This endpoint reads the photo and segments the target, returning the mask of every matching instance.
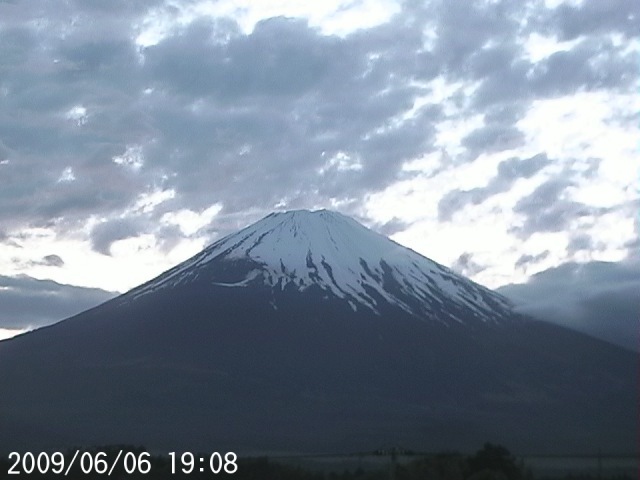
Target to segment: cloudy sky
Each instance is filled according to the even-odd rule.
[[[523,309],[630,346],[637,345],[640,282],[639,239],[639,113],[640,4],[635,0],[486,0],[392,1],[194,0],[94,1],[0,0],[0,336],[49,323],[92,306],[147,280],[202,249],[207,244],[276,210],[328,207],[345,213],[395,240],[490,287],[517,298]]]

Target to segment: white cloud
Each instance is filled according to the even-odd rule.
[[[123,154],[115,156],[112,159],[115,164],[126,166],[130,168],[135,171],[139,170],[144,164],[144,160],[142,152],[142,147],[139,145],[127,147]]]
[[[72,167],[68,166],[63,171],[58,179],[58,183],[69,182],[76,180],[76,178]]]
[[[562,5],[579,6],[583,4],[585,0],[544,0],[544,3],[547,8],[557,8],[557,7]]]
[[[326,162],[318,171],[321,176],[333,170],[338,172],[351,171],[360,171],[363,167],[361,162],[357,157],[353,157],[349,154],[340,150]]]
[[[139,45],[144,47],[156,44],[163,38],[176,29],[186,25],[196,18],[208,17],[213,18],[226,17],[233,18],[240,26],[245,33],[250,33],[260,20],[280,16],[308,19],[310,25],[321,29],[324,34],[344,36],[356,30],[370,28],[388,21],[392,15],[400,11],[398,2],[390,0],[362,0],[355,2],[347,0],[326,0],[322,2],[301,2],[297,0],[274,0],[267,2],[256,2],[249,0],[224,0],[220,1],[202,0],[185,5],[174,4],[153,10],[140,22],[138,35],[136,41]]]
[[[194,234],[210,223],[214,218],[222,209],[222,205],[216,204],[199,213],[188,209],[183,209],[167,213],[162,216],[161,222],[170,225],[177,225],[184,234],[189,236]]]
[[[176,193],[174,189],[156,189],[146,193],[140,194],[132,207],[125,212],[124,216],[134,213],[150,213],[159,205],[176,197]]]
[[[87,110],[84,106],[80,105],[76,105],[70,109],[66,112],[65,117],[69,120],[73,121],[77,126],[82,126],[86,124],[88,120],[88,115]]]
[[[538,62],[547,58],[554,53],[568,51],[572,49],[584,39],[580,37],[569,41],[560,41],[555,37],[544,36],[536,32],[532,32],[524,43],[524,48],[529,61],[533,63]]]

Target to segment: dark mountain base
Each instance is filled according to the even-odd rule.
[[[532,453],[630,452],[636,446],[636,355],[580,334],[539,322],[518,321],[508,326],[447,327],[397,312],[391,318],[352,310],[327,300],[322,304],[313,292],[277,302],[287,308],[265,308],[267,288],[249,302],[238,291],[221,287],[205,296],[195,290],[173,291],[160,298],[142,297],[124,307],[118,299],[61,324],[0,344],[0,451],[58,449],[76,445],[123,444],[144,445],[154,451],[191,450],[233,450],[241,453],[369,451],[389,444],[425,452],[452,449],[470,451],[488,439],[510,446],[514,451]]]

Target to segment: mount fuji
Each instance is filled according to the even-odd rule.
[[[220,239],[195,256],[154,279],[106,303],[61,322],[0,343],[0,451],[65,448],[72,445],[139,444],[155,450],[234,450],[240,452],[352,452],[396,444],[416,450],[473,449],[486,441],[501,442],[516,451],[542,453],[590,453],[600,449],[626,453],[636,447],[637,354],[579,333],[517,314],[507,299],[333,211],[276,212],[236,233]]]

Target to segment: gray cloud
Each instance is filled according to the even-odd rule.
[[[487,268],[485,265],[482,265],[473,260],[473,254],[467,252],[461,254],[451,266],[453,270],[465,276],[469,277],[481,272]]]
[[[634,219],[634,238],[633,238],[625,244],[625,248],[627,248],[627,259],[631,260],[635,259],[640,261],[640,201],[637,201],[636,204]]]
[[[638,339],[640,316],[640,263],[631,261],[622,263],[594,262],[582,264],[569,263],[534,274],[526,284],[509,285],[498,288],[499,292],[514,300],[523,312],[551,322],[575,329],[629,349],[640,350]]]
[[[624,47],[614,45],[611,39],[607,38],[589,38],[584,40],[572,49],[567,51],[556,52],[539,64],[535,66],[531,75],[531,84],[534,92],[546,96],[550,96],[570,93],[579,89],[595,90],[601,88],[613,89],[626,88],[635,81],[635,54],[629,53],[623,54]]]
[[[0,244],[3,244],[17,248],[22,248],[22,246],[15,240],[5,232],[1,230],[0,231]]]
[[[64,266],[64,261],[60,256],[53,254],[44,256],[42,259],[36,260],[32,260],[26,263],[27,266],[41,266],[60,267]]]
[[[594,247],[594,245],[590,235],[583,233],[578,233],[571,236],[568,243],[567,248],[567,252],[570,256],[579,251],[592,250]]]
[[[2,307],[0,311],[0,324],[3,328],[16,329],[44,326],[63,319],[97,305],[115,296],[115,293],[97,289],[78,287],[60,284],[50,280],[38,280],[25,275],[14,277],[0,275],[0,303]]]
[[[529,265],[534,265],[547,258],[550,253],[548,249],[534,255],[526,254],[521,255],[516,262],[515,265],[516,268],[524,268],[526,272],[526,270]]]
[[[198,97],[212,95],[221,103],[232,103],[241,98],[266,95],[278,97],[295,97],[322,83],[329,74],[331,66],[336,64],[331,59],[341,51],[340,40],[324,37],[308,27],[307,22],[279,17],[259,22],[249,36],[242,34],[237,24],[230,20],[196,20],[183,31],[144,51],[145,69],[151,81],[182,95]]]
[[[388,42],[391,28],[387,25],[351,35],[345,39],[323,36],[302,21],[276,18],[260,22],[250,35],[243,35],[226,23],[221,28],[217,22],[198,22],[176,35],[145,51],[145,69],[158,89],[188,96],[200,107],[196,115],[180,101],[176,103],[166,98],[165,110],[156,112],[163,137],[148,154],[152,162],[168,165],[177,173],[176,185],[191,203],[206,198],[208,202],[224,200],[225,213],[235,212],[260,204],[276,204],[285,196],[293,204],[299,196],[308,203],[323,203],[329,198],[360,197],[366,191],[384,187],[395,179],[403,162],[428,149],[434,133],[434,122],[442,117],[441,107],[435,105],[427,106],[400,126],[392,125],[392,119],[410,108],[419,90],[410,84],[413,72],[405,64],[407,53],[421,46],[421,37],[410,30]],[[215,40],[220,29],[226,29],[225,42]],[[330,163],[339,157],[348,158],[347,164]],[[185,45],[190,45],[189,54],[184,54]],[[189,160],[198,159],[197,169]],[[246,189],[245,184],[251,184],[256,188]]]
[[[161,251],[166,254],[172,250],[180,241],[186,237],[178,226],[174,225],[170,225],[164,226],[155,231],[155,235],[157,243]]]
[[[541,153],[529,158],[511,158],[502,162],[498,166],[498,170],[497,175],[492,178],[485,187],[480,187],[469,190],[461,190],[457,189],[450,191],[442,197],[438,204],[438,217],[440,221],[449,221],[457,211],[464,209],[467,205],[472,204],[477,205],[482,203],[494,195],[509,191],[510,189],[519,178],[530,178],[541,170],[551,162],[548,158],[546,154]]]
[[[589,157],[584,159],[580,162],[576,161],[573,166],[580,168],[579,173],[583,178],[590,179],[596,177],[598,173],[602,159],[599,158]]]
[[[448,192],[441,198],[438,204],[438,219],[441,221],[450,221],[455,213],[463,209],[470,204],[474,204],[476,205],[481,203],[489,197],[482,188],[477,188],[470,190],[465,190],[455,189]]]
[[[123,152],[128,143],[139,137],[140,128],[127,120],[136,109],[137,54],[129,38],[131,31],[125,20],[83,17],[76,11],[62,18],[58,15],[70,5],[49,11],[46,2],[42,7],[43,19],[33,19],[23,3],[2,19],[9,24],[0,27],[0,75],[2,79],[0,101],[0,140],[10,152],[9,163],[1,166],[0,185],[0,219],[7,228],[30,226],[50,226],[63,218],[68,222],[73,218],[84,219],[92,213],[113,211],[123,208],[144,189],[146,181],[129,175],[111,161],[112,157]],[[60,182],[61,175],[67,168],[74,173],[75,181]],[[73,117],[74,107],[76,116],[86,109],[85,118]],[[37,28],[38,22],[45,22],[47,28]],[[75,18],[73,25],[68,26],[69,18]]]
[[[442,62],[447,72],[452,75],[463,75],[472,69],[470,59],[476,58],[478,74],[491,63],[508,60],[512,57],[519,25],[517,16],[522,14],[526,6],[521,2],[502,2],[492,7],[485,3],[460,0],[448,1],[437,2],[436,8],[431,5],[423,7],[422,14],[428,18],[436,13],[435,32],[437,36],[434,53]],[[488,44],[491,39],[500,47],[491,48],[481,52],[482,47]],[[491,60],[477,60],[478,56],[491,57]]]
[[[570,94],[580,90],[589,91],[606,90],[629,91],[634,83],[636,75],[636,61],[634,53],[626,51],[627,43],[615,44],[609,35],[617,30],[613,28],[595,32],[587,32],[580,42],[570,50],[557,52],[535,63],[531,62],[524,57],[522,50],[514,50],[510,58],[504,54],[502,60],[487,68],[484,61],[469,64],[470,71],[482,82],[471,98],[471,104],[474,108],[482,110],[509,105],[519,108],[525,108],[532,100]],[[555,34],[540,18],[544,17],[544,10],[539,10],[541,17],[532,16],[526,33]],[[491,53],[479,49],[478,54],[482,57]],[[591,6],[595,2],[583,2]]]
[[[557,34],[561,40],[571,40],[584,35],[615,33],[623,34],[627,39],[640,36],[640,25],[637,21],[640,17],[640,8],[637,2],[630,0],[613,0],[606,2],[585,1],[576,6],[566,3],[562,3],[552,10],[545,12],[540,27],[545,26],[548,31]]]
[[[112,244],[117,241],[137,236],[144,231],[144,227],[139,219],[118,219],[104,222],[97,225],[93,228],[90,235],[92,248],[96,251],[105,255],[111,255],[110,249]]]
[[[45,255],[47,256],[43,257],[43,261],[47,266],[51,266],[60,267],[64,265],[64,261],[63,260],[60,256],[53,254],[49,255]]]
[[[640,237],[636,234],[635,238],[631,240],[625,244],[625,248],[627,248],[627,254],[626,259],[640,259]]]
[[[4,163],[0,163],[0,167],[1,165],[5,165],[8,163],[8,159],[10,155],[10,151],[0,140],[0,162]]]
[[[379,233],[388,237],[393,235],[396,233],[401,232],[407,229],[411,224],[396,217],[391,218],[393,219],[381,224],[373,225],[372,228]]]
[[[462,145],[469,150],[473,151],[472,157],[476,157],[478,152],[489,153],[516,148],[524,143],[524,134],[516,128],[510,125],[505,125],[497,123],[489,123],[467,135],[462,141]]]
[[[513,211],[524,216],[523,224],[514,226],[511,231],[522,238],[527,238],[537,232],[556,232],[566,230],[572,222],[582,217],[596,217],[612,210],[609,208],[602,208],[594,207],[569,199],[566,190],[575,183],[571,180],[566,172],[562,177],[558,176],[550,178],[537,187],[532,193],[518,200]]]

